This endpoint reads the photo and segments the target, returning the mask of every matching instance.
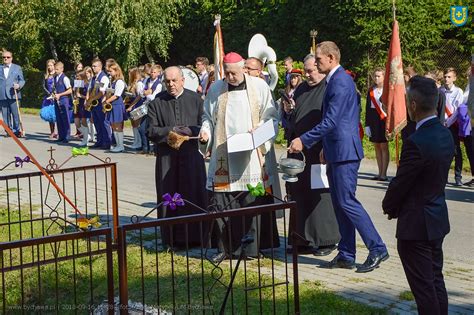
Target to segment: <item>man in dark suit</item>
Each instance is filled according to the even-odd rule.
[[[327,85],[323,101],[323,120],[312,129],[292,141],[289,149],[290,153],[302,151],[303,147],[310,148],[322,140],[323,148],[319,157],[322,163],[328,162],[327,170],[331,196],[335,210],[341,236],[338,248],[339,253],[332,261],[323,267],[330,268],[344,268],[351,269],[355,268],[356,241],[355,236],[355,230],[357,229],[369,251],[369,255],[364,263],[357,268],[357,272],[369,272],[378,267],[380,263],[389,257],[386,247],[366,211],[355,196],[357,184],[357,178],[360,161],[363,157],[363,151],[358,129],[360,110],[356,88],[352,79],[339,64],[340,58],[340,52],[336,44],[332,42],[323,42],[317,45],[316,54],[316,61],[319,72],[327,74],[326,81]]]
[[[3,50],[2,55],[3,63],[0,67],[0,105],[2,112],[3,119],[12,131],[18,136],[20,136],[20,124],[18,106],[16,102],[15,91],[19,100],[21,99],[20,89],[24,86],[25,82],[22,71],[20,66],[12,63],[13,59],[13,54],[9,51]]]
[[[408,111],[412,120],[416,122],[416,131],[409,137],[404,142],[400,163],[396,176],[390,184],[383,202],[384,213],[388,214],[389,218],[398,218],[396,234],[398,251],[406,274],[407,279],[416,301],[419,314],[448,314],[448,300],[442,273],[443,259],[442,245],[444,237],[450,230],[444,191],[450,166],[454,155],[454,143],[450,131],[441,124],[437,115],[438,92],[435,83],[432,79],[415,76],[410,81],[410,87],[408,91]]]

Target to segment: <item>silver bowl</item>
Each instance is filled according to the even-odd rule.
[[[282,178],[284,180],[288,182],[295,182],[299,181],[297,175],[302,172],[304,171],[305,165],[305,158],[304,154],[301,152],[303,159],[302,161],[297,159],[291,158],[282,158],[284,153],[280,156],[278,163],[278,168],[281,173],[283,173]]]

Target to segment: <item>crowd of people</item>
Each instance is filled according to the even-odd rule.
[[[281,194],[272,137],[256,148],[245,150],[228,150],[227,142],[230,136],[251,132],[270,121],[276,134],[281,123],[288,143],[288,157],[306,160],[304,170],[298,176],[298,181],[285,183],[288,197],[296,202],[298,214],[294,233],[300,236],[300,242],[290,249],[325,257],[337,249],[338,255],[320,267],[354,269],[358,272],[371,272],[389,257],[388,250],[367,212],[355,196],[359,166],[364,156],[360,127],[361,96],[356,87],[353,73],[342,68],[339,48],[332,41],[318,44],[315,53],[304,57],[304,69],[294,69],[292,57],[284,58],[286,87],[275,97],[269,86],[263,63],[258,57],[245,59],[233,51],[223,56],[224,79],[217,80],[213,67],[205,57],[196,57],[195,66],[199,83],[194,91],[185,88],[186,78],[182,67],[172,66],[163,70],[161,66],[148,64],[129,69],[127,84],[121,66],[113,59],[107,59],[104,65],[100,59],[93,59],[90,67],[77,64],[72,79],[65,76],[63,62],[47,60],[44,78],[45,95],[40,116],[49,123],[49,138],[65,144],[74,138],[80,141],[79,146],[90,146],[116,153],[125,151],[123,131],[125,121],[130,118],[134,137],[133,144],[126,149],[156,154],[155,178],[158,203],[167,192],[179,192],[182,197],[203,209],[211,207],[220,211],[244,207],[274,203]],[[390,218],[398,218],[397,229],[398,249],[408,281],[416,299],[420,313],[435,314],[447,312],[447,296],[442,276],[442,241],[450,229],[444,193],[451,161],[455,159],[455,185],[461,185],[462,156],[459,143],[464,142],[473,173],[473,144],[467,104],[470,93],[455,86],[457,71],[452,68],[419,76],[408,66],[405,73],[407,88],[407,110],[409,121],[403,132],[403,147],[397,175],[391,181],[383,203],[384,212]],[[261,249],[280,247],[276,225],[277,213],[233,220],[219,219],[208,242],[220,249],[213,259],[217,262],[241,255],[243,235],[254,239],[244,250],[247,257],[258,257]],[[374,145],[378,170],[373,180],[388,181],[389,152],[385,132],[386,106],[381,102],[385,72],[384,68],[376,68],[372,73],[373,85],[367,93],[365,121],[365,133]],[[22,137],[18,111],[21,89],[25,83],[19,66],[12,64],[12,52],[3,51],[3,65],[0,72],[0,99],[3,117],[18,137]],[[200,234],[209,227],[179,226],[161,229],[163,245],[175,248],[202,243]],[[313,188],[313,167],[325,165],[329,186]],[[364,263],[356,267],[356,230],[370,252]],[[199,212],[194,206],[186,205],[174,212],[163,206],[159,212],[159,217],[171,217]],[[256,195],[251,190],[260,184],[266,193]],[[76,126],[75,136],[71,136],[71,121]],[[473,187],[473,180],[463,184]],[[210,164],[206,172],[206,158]]]

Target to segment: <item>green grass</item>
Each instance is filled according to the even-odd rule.
[[[208,261],[189,257],[189,283],[186,265],[186,256],[181,253],[164,252],[141,248],[137,245],[131,244],[127,249],[129,299],[135,302],[142,302],[142,296],[146,305],[153,306],[160,305],[163,310],[172,310],[173,282],[175,290],[175,298],[178,309],[177,314],[185,313],[187,304],[196,309],[201,308],[204,298],[206,310],[212,308],[218,313],[226,289],[218,283],[210,293],[212,305],[209,304],[207,294],[213,282],[211,274],[212,266]],[[107,288],[105,255],[87,257],[30,268],[5,273],[5,282],[6,296],[0,298],[0,306],[5,301],[8,307],[14,307],[23,304],[28,306],[41,305],[49,310],[59,309],[59,314],[72,314],[74,305],[81,307],[100,304],[106,297]],[[240,267],[234,284],[233,301],[236,314],[246,313],[244,308],[246,299],[251,314],[260,312],[260,293],[262,297],[262,310],[264,314],[273,313],[273,294],[275,298],[275,312],[280,315],[287,312],[287,291],[284,285],[257,290],[245,291],[244,288],[271,284],[272,280],[268,272],[272,262],[265,258],[261,262],[262,273],[259,279],[256,260],[246,262],[247,278],[244,277],[244,263]],[[304,281],[299,285],[301,314],[347,314],[387,314],[386,310],[371,307],[342,298],[327,290],[318,282]],[[27,247],[21,252],[17,250],[3,252],[3,259],[5,266],[18,264],[20,260],[24,263],[63,256],[67,253],[78,252],[86,252],[88,244],[86,240],[79,240],[74,242],[70,241],[42,247]],[[42,224],[36,221],[31,228],[30,223],[22,225],[22,237],[42,235]],[[114,253],[114,280],[115,296],[118,296],[118,266],[116,253]],[[229,283],[230,277],[228,262],[223,262],[221,267],[224,271],[221,280],[225,284]],[[19,225],[13,225],[10,230],[14,238],[19,239]],[[105,243],[95,240],[91,243],[93,249],[104,248]],[[5,210],[0,210],[0,223],[5,223],[8,219]],[[0,232],[0,241],[7,241],[5,231]],[[293,297],[293,286],[289,285],[288,296]],[[78,314],[88,314],[88,309],[78,309]],[[21,215],[24,221],[30,217],[29,212]],[[51,232],[60,233],[60,227],[53,227]],[[226,307],[229,313],[232,302],[230,298]],[[276,266],[282,268],[283,262],[275,262]],[[188,284],[192,299],[188,301]],[[10,217],[18,216],[19,212],[12,212]],[[174,262],[174,274],[171,269],[172,258]],[[292,301],[289,306],[291,314],[293,310]],[[13,314],[15,308],[8,308]],[[202,267],[204,271],[202,278],[201,274]],[[204,281],[204,292],[201,288]],[[159,287],[156,285],[159,277]]]
[[[410,291],[404,291],[399,294],[399,299],[402,300],[410,301],[414,301],[414,297],[412,292]]]

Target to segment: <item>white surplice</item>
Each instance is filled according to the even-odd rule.
[[[258,107],[258,126],[272,118],[276,135],[278,131],[278,112],[269,88],[265,81],[259,78],[250,77],[245,74],[246,90],[239,90],[227,91],[227,82],[220,80],[213,83],[204,101],[204,111],[201,130],[209,135],[209,143],[200,146],[200,151],[204,156],[209,150],[211,154],[207,180],[207,190],[213,190],[216,174],[223,165],[222,161],[218,161],[216,146],[216,127],[219,110],[218,105],[221,97],[226,96],[225,127],[226,138],[236,134],[246,132],[253,128],[252,113],[252,104]],[[261,164],[265,161],[259,159],[257,150],[227,153],[227,160],[229,184],[216,190],[220,192],[247,191],[247,184],[254,186],[264,180]],[[273,144],[274,138],[258,147],[264,156],[269,151]],[[266,178],[264,185],[268,186],[278,182],[277,174],[273,174]],[[264,165],[268,169],[270,165]]]

